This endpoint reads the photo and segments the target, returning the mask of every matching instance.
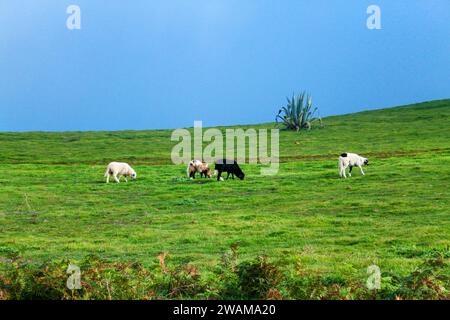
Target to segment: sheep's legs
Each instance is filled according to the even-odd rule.
[[[363,170],[361,164],[359,167],[362,175],[366,175],[365,174]]]
[[[227,179],[226,177],[227,181],[230,175],[229,171],[228,173],[227,171]]]
[[[351,174],[353,166],[349,166],[349,174],[350,178],[352,175]]]
[[[222,171],[218,170],[217,181],[220,181]]]
[[[118,183],[120,183],[120,181],[117,176],[118,175],[113,175],[114,180]]]
[[[346,178],[346,171],[345,173],[346,167],[345,166],[341,168],[340,175],[341,177]]]
[[[109,183],[110,175],[108,174],[106,178],[106,183]]]

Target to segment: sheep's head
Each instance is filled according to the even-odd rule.
[[[130,176],[132,178],[130,179],[134,179],[133,180],[137,178],[137,176],[136,172],[133,171]]]
[[[364,160],[364,165],[368,165],[369,163],[369,161],[366,157]]]

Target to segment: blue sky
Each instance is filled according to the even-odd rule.
[[[0,0],[0,131],[56,131],[144,129],[190,127],[194,120],[202,120],[205,126],[226,125],[271,122],[287,95],[305,90],[313,94],[313,101],[323,116],[398,105],[440,98],[450,98],[450,0],[400,0],[396,1],[332,0],[271,0],[168,0],[162,1],[64,0]],[[379,4],[382,14],[382,30],[367,30],[366,25],[366,9],[371,4]],[[66,25],[66,9],[71,3],[81,7],[81,30],[67,30]]]

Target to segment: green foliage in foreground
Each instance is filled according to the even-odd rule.
[[[173,266],[166,264],[166,255],[160,255],[160,267],[152,270],[146,269],[141,263],[107,262],[93,256],[86,257],[79,264],[82,271],[81,288],[69,290],[66,286],[68,261],[50,262],[40,265],[33,265],[14,254],[0,266],[0,299],[28,300],[45,299],[57,300],[66,299],[99,299],[103,300],[132,299],[306,299],[430,299],[449,299],[450,269],[448,253],[435,252],[408,276],[401,276],[391,273],[381,274],[382,285],[380,289],[369,290],[362,280],[349,281],[342,277],[334,277],[305,274],[299,265],[289,273],[283,272],[282,268],[268,261],[267,257],[261,256],[249,261],[238,262],[237,253],[234,249],[231,254],[217,265],[213,273],[205,277],[193,264]]]
[[[18,252],[21,258],[18,269],[38,276],[34,280],[25,275],[22,281],[45,281],[39,276],[47,263],[60,265],[61,278],[66,279],[67,261],[82,261],[91,254],[119,269],[135,262],[153,275],[159,267],[156,255],[167,251],[171,267],[179,271],[175,282],[157,281],[152,289],[157,297],[231,297],[236,289],[243,296],[255,296],[240,274],[248,272],[265,275],[246,263],[264,255],[283,275],[276,281],[262,282],[261,288],[275,287],[270,297],[312,297],[306,287],[341,285],[350,283],[365,284],[367,266],[377,264],[385,276],[382,286],[403,286],[415,288],[416,280],[407,280],[435,250],[445,254],[450,246],[450,183],[450,99],[415,105],[325,118],[327,126],[299,134],[288,131],[280,131],[280,170],[276,176],[260,176],[260,165],[242,165],[246,179],[217,182],[212,179],[186,180],[184,167],[170,164],[171,143],[169,130],[149,131],[45,133],[0,133],[0,161],[4,174],[0,175],[0,268],[10,270],[9,254]],[[338,177],[337,158],[341,152],[356,152],[371,159],[364,178],[356,171],[353,177],[345,180]],[[128,162],[138,171],[138,179],[134,182],[105,185],[103,176],[106,164],[111,160]],[[239,263],[230,262],[233,273],[216,274],[224,251],[239,242]],[[194,266],[200,273],[201,290],[179,293],[177,282],[189,281],[187,265]],[[124,291],[125,297],[144,297],[144,294],[129,294]],[[252,126],[273,129],[274,124]],[[7,282],[11,279],[0,272],[0,277]],[[115,270],[110,277],[119,277]],[[120,298],[116,290],[113,297]]]

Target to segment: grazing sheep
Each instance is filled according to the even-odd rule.
[[[123,176],[126,182],[128,181],[126,177],[131,177],[131,179],[136,179],[137,175],[135,171],[126,163],[118,162],[112,162],[108,164],[104,177],[105,175],[106,179],[106,183],[109,183],[110,176],[113,176],[114,180],[118,183],[120,182],[120,178]]]
[[[339,158],[339,169],[340,177],[346,178],[346,168],[349,167],[349,176],[351,177],[352,168],[355,166],[359,167],[362,174],[362,175],[366,175],[365,174],[361,166],[368,165],[369,162],[367,158],[362,157],[357,154],[351,153],[342,153],[340,157]]]
[[[217,160],[215,165],[215,169],[218,173],[217,178],[218,181],[224,181],[221,177],[222,172],[227,172],[227,178],[225,179],[228,179],[230,174],[232,175],[232,179],[234,179],[234,175],[235,175],[241,180],[243,180],[245,176],[245,174],[244,174],[235,160],[234,160],[221,159]]]
[[[199,172],[201,177],[206,177],[210,178],[212,177],[212,173],[210,169],[208,164],[199,160],[193,160],[189,162],[187,169],[187,174],[189,178],[195,179],[195,175],[198,171]]]

